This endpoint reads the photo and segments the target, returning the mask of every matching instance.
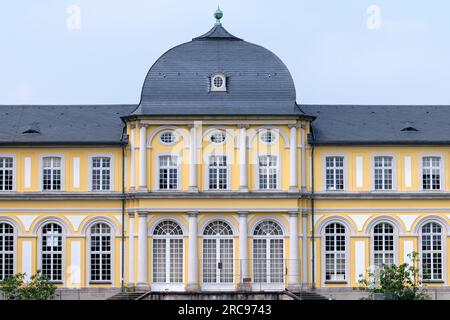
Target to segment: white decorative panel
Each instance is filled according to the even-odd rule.
[[[33,222],[37,217],[36,215],[17,215],[17,218],[21,221],[24,226],[27,232],[28,231],[29,231],[31,226]]]
[[[363,157],[361,156],[357,156],[356,159],[356,187],[359,188],[363,187]]]
[[[413,223],[417,219],[418,215],[398,215],[398,216],[403,222],[404,223],[407,230],[408,231],[410,231]]]
[[[358,231],[362,231],[363,228],[365,223],[371,216],[372,215],[349,215],[350,217],[355,223],[358,229]]]
[[[30,241],[23,241],[22,244],[22,273],[26,273],[25,278],[26,281],[30,280],[32,273],[32,242]]]
[[[80,186],[80,158],[78,157],[74,157],[73,160],[73,188],[79,188]]]
[[[29,157],[25,157],[24,162],[24,187],[27,188],[31,188],[31,158]]]
[[[70,221],[74,228],[74,231],[78,231],[80,225],[83,220],[86,216],[87,215],[66,215],[66,218]]]
[[[411,158],[410,156],[406,156],[404,160],[404,171],[405,183],[405,187],[410,187],[412,186],[411,169]]]
[[[81,266],[81,242],[79,241],[72,241],[71,244],[71,260],[70,271],[71,283],[75,285],[77,284],[81,284],[81,272],[80,274]]]
[[[316,225],[317,221],[319,221],[323,215],[319,215],[315,214],[314,217],[314,225]]]
[[[360,278],[360,274],[365,275],[366,268],[365,265],[365,242],[363,241],[355,241],[355,279],[356,283]]]
[[[413,242],[412,240],[405,240],[404,243],[404,262],[409,263],[411,263],[411,260],[409,256],[408,258],[408,254],[410,254],[414,251]]]

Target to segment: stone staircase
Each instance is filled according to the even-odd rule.
[[[141,296],[147,292],[144,291],[135,291],[131,292],[121,292],[114,295],[106,299],[109,300],[136,300]]]
[[[300,300],[328,300],[328,298],[313,291],[299,291],[301,292],[297,292],[294,294],[300,298]]]

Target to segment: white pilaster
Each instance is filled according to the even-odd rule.
[[[247,131],[248,125],[241,125],[240,127],[239,146],[239,158],[240,174],[239,178],[240,183],[239,186],[239,190],[242,192],[248,192],[248,188],[247,161]]]
[[[139,190],[142,191],[147,191],[147,160],[146,139],[146,132],[147,134],[146,128],[147,130],[146,125],[140,125],[140,133],[139,140],[140,140],[139,147]]]
[[[130,139],[130,190],[134,190],[136,186],[135,179],[135,132],[136,130],[134,125],[131,126]]]
[[[197,129],[195,125],[190,125],[190,152],[189,173],[189,191],[194,192],[198,192],[197,179]]]
[[[307,239],[307,221],[308,223],[307,217],[308,217],[306,212],[303,212],[302,215],[302,262],[301,260],[302,270],[301,274],[302,276],[302,285],[305,289],[306,288],[308,283],[308,259],[307,254],[308,248]]]
[[[290,180],[290,185],[289,190],[292,192],[298,192],[298,185],[297,154],[297,125],[290,125]]]
[[[138,237],[138,270],[137,287],[144,288],[149,288],[148,279],[148,258],[147,256],[148,252],[148,248],[147,243],[148,245],[147,232],[147,212],[139,212],[138,215],[139,224]]]
[[[240,282],[243,282],[243,279],[249,277],[248,250],[248,224],[247,226],[248,218],[248,212],[239,212],[239,244],[240,276]]]
[[[135,250],[134,246],[135,236],[134,232],[135,224],[135,214],[133,213],[129,213],[129,256],[128,277],[128,283],[133,284],[135,283]]]
[[[306,183],[307,179],[306,178],[307,173],[306,172],[306,147],[307,143],[306,136],[306,131],[304,123],[301,128],[301,178],[301,188],[302,192],[306,191]]]
[[[300,286],[299,279],[299,254],[298,221],[298,212],[290,212],[289,216],[290,238],[289,245],[288,282],[288,287],[292,290],[299,290]]]
[[[198,253],[197,230],[197,218],[198,212],[189,212],[188,215],[189,224],[188,243],[188,276],[187,291],[199,291],[198,263]]]

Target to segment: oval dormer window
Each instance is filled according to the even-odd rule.
[[[275,133],[271,130],[270,129],[265,131],[260,135],[260,141],[266,144],[271,144],[275,142],[276,138],[276,137]]]
[[[216,144],[220,144],[224,143],[226,139],[226,135],[225,132],[221,131],[216,131],[211,134],[210,139],[211,143]]]
[[[176,142],[176,137],[174,133],[175,132],[169,131],[164,131],[159,135],[159,139],[162,144],[166,145],[170,145]]]
[[[224,75],[220,74],[217,74],[211,77],[211,91],[226,91],[226,78]]]

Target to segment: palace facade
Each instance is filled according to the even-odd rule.
[[[109,289],[130,286],[153,291],[278,291],[287,288],[296,291],[315,287],[323,292],[344,292],[358,286],[359,278],[376,265],[410,262],[409,253],[417,252],[422,279],[427,286],[446,290],[450,283],[449,238],[450,224],[450,106],[334,106],[297,104],[294,83],[287,68],[277,56],[268,50],[235,37],[226,31],[219,19],[209,32],[166,52],[152,66],[144,82],[139,105],[0,106],[0,279],[18,272],[25,272],[28,277],[40,270],[61,288]]]

